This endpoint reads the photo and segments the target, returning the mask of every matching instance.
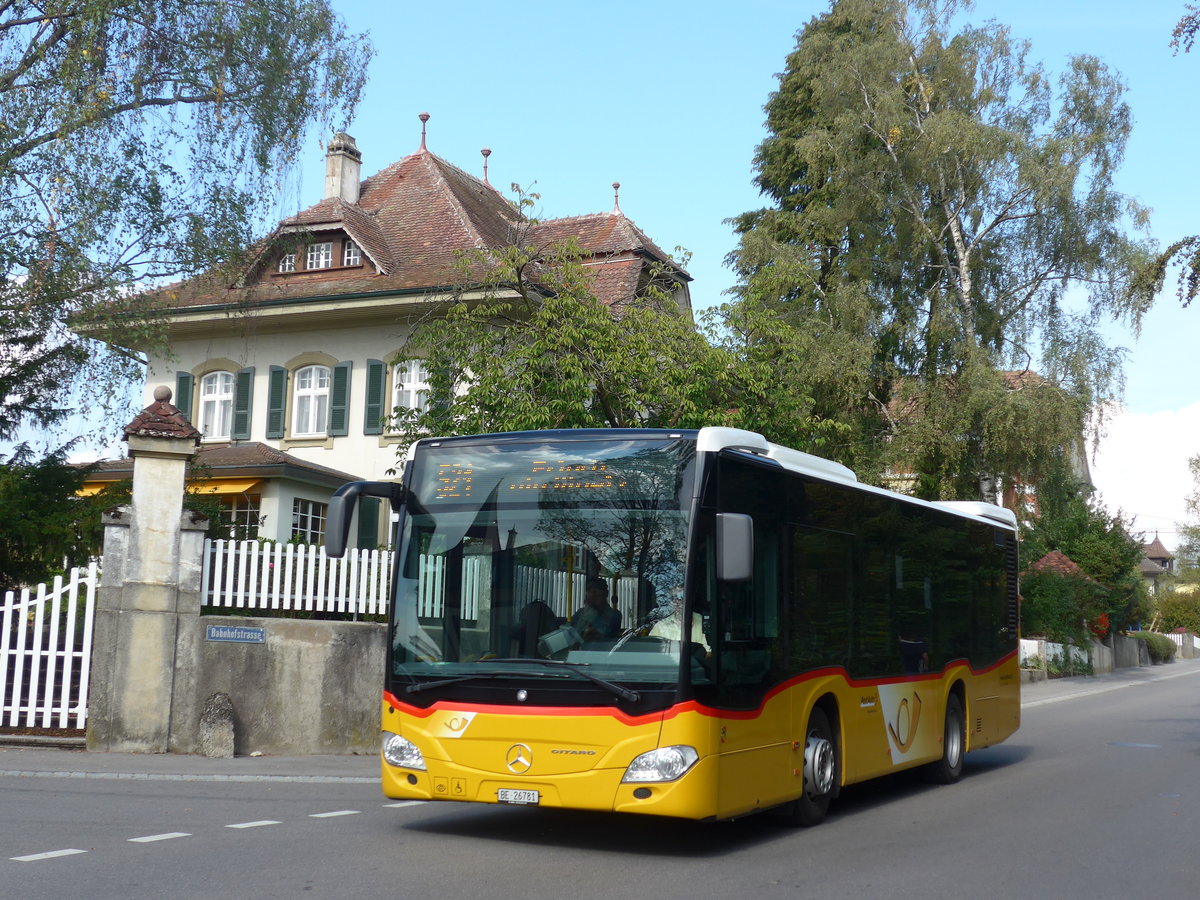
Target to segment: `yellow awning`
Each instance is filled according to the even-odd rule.
[[[229,495],[246,493],[257,487],[261,483],[261,479],[251,478],[225,478],[223,479],[212,479],[199,484],[189,483],[187,488],[190,492],[201,494]],[[85,483],[77,492],[77,496],[93,496],[116,482],[109,481]]]
[[[261,484],[261,479],[249,478],[215,478],[199,484],[188,484],[188,491],[199,494],[218,494],[223,495],[247,493]]]

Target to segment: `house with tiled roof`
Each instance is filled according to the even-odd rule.
[[[1060,551],[1056,550],[1051,550],[1029,567],[1030,571],[1045,572],[1067,577],[1076,577],[1094,583],[1094,579],[1089,576],[1072,560]]]
[[[1143,545],[1143,557],[1139,564],[1139,571],[1146,583],[1148,589],[1151,594],[1157,593],[1159,582],[1174,571],[1174,556],[1165,548],[1157,534],[1150,543]]]
[[[332,491],[347,480],[393,478],[398,440],[385,423],[392,409],[422,406],[428,387],[424,361],[399,358],[413,324],[435,303],[471,297],[470,281],[464,287],[461,261],[466,251],[499,251],[516,243],[544,247],[573,239],[591,276],[594,296],[614,308],[636,302],[649,281],[667,282],[681,308],[690,313],[689,275],[613,204],[611,211],[534,222],[488,182],[486,149],[482,178],[471,175],[427,149],[423,113],[420,149],[366,178],[361,177],[363,155],[353,137],[340,132],[327,147],[324,197],[319,202],[283,220],[256,247],[243,271],[205,275],[154,292],[169,339],[169,354],[142,347],[150,356],[144,393],[148,402],[157,385],[172,386],[174,403],[203,433],[197,462],[205,472],[208,489],[223,496],[237,520],[260,519],[260,537],[318,542],[323,534],[325,505]],[[386,511],[368,506],[359,523],[359,544],[372,546],[385,539]],[[92,477],[98,482],[120,471],[111,464]]]

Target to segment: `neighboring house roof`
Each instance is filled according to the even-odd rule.
[[[646,264],[663,264],[678,281],[691,281],[690,276],[619,210],[530,223],[496,189],[427,150],[423,148],[360,182],[357,203],[333,195],[281,221],[272,235],[260,243],[238,285],[225,272],[168,286],[157,293],[168,308],[181,311],[210,307],[251,307],[259,303],[355,295],[387,295],[443,292],[461,282],[460,259],[465,251],[502,249],[519,241],[540,248],[574,238],[595,276],[595,294],[609,305],[634,299]],[[290,234],[318,235],[344,232],[360,247],[370,264],[357,267],[334,266],[323,269],[278,273],[276,264]]]
[[[1043,556],[1029,567],[1031,571],[1047,572],[1064,576],[1078,577],[1090,582],[1095,580],[1089,576],[1072,560],[1060,551],[1054,549]]]
[[[259,442],[241,442],[202,446],[192,461],[189,475],[200,468],[203,475],[219,493],[222,483],[234,483],[244,491],[249,489],[251,481],[270,479],[285,479],[332,488],[357,480],[356,476],[332,468],[307,461]],[[105,460],[98,463],[96,470],[85,479],[85,494],[101,489],[108,484],[128,479],[132,476],[134,459],[126,458],[117,460]]]
[[[1166,549],[1156,534],[1153,541],[1143,546],[1143,554],[1149,560],[1167,561],[1174,558],[1172,554]]]
[[[1144,576],[1152,578],[1156,578],[1164,574],[1164,569],[1160,563],[1152,561],[1149,557],[1144,556],[1139,562],[1138,567],[1139,573]]]

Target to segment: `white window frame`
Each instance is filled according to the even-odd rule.
[[[311,243],[307,248],[306,267],[309,270],[331,268],[333,263],[332,241]]]
[[[294,273],[296,270],[296,252],[291,252],[283,255],[280,260],[278,267],[278,272],[282,274]]]
[[[343,250],[343,266],[347,267],[360,265],[362,261],[362,257],[361,248],[352,240],[346,239]]]
[[[324,539],[327,515],[327,504],[303,498],[293,498],[291,538],[298,537],[305,542],[311,544],[320,544]]]
[[[232,372],[218,371],[201,376],[199,390],[200,408],[199,425],[205,441],[221,441],[230,440],[236,383],[236,377]]]
[[[427,411],[430,403],[431,389],[425,361],[420,359],[412,359],[399,362],[393,366],[392,377],[392,410],[401,409],[412,409],[420,413]]]
[[[223,499],[221,511],[222,519],[221,525],[230,538],[241,540],[253,539],[257,537],[257,530],[262,523],[261,504],[261,494],[244,494],[232,495]]]
[[[331,385],[331,369],[326,366],[313,364],[299,369],[295,372],[294,382],[291,433],[293,437],[320,437],[326,434],[328,425]]]

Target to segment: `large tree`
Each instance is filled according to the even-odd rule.
[[[730,258],[739,278],[734,305],[743,321],[780,321],[836,352],[836,367],[820,354],[776,370],[778,391],[801,393],[820,401],[805,414],[839,426],[829,451],[868,473],[885,470],[918,472],[917,491],[926,496],[973,496],[984,476],[1031,476],[1053,448],[1079,438],[1088,406],[1119,389],[1119,353],[1105,344],[1098,326],[1108,316],[1139,316],[1125,289],[1148,249],[1128,234],[1145,220],[1143,210],[1112,187],[1131,124],[1120,80],[1095,57],[1075,57],[1056,80],[1027,58],[1029,48],[996,23],[950,29],[963,9],[957,2],[840,0],[802,29],[766,110],[769,133],[756,154],[757,182],[772,204],[735,219],[741,242]],[[1031,369],[1040,377],[1006,375]],[[748,330],[747,351],[759,335]]]
[[[67,320],[88,321],[96,330],[119,317],[120,328],[152,331],[152,316],[133,298],[140,287],[171,277],[188,275],[235,259],[278,196],[286,169],[313,128],[323,137],[347,119],[360,96],[371,51],[363,38],[349,34],[324,0],[9,0],[0,4],[0,256],[0,440],[10,439],[20,424],[50,426],[67,414],[69,388],[87,371],[86,399],[95,400],[140,373],[141,358],[83,338],[66,328]]]

